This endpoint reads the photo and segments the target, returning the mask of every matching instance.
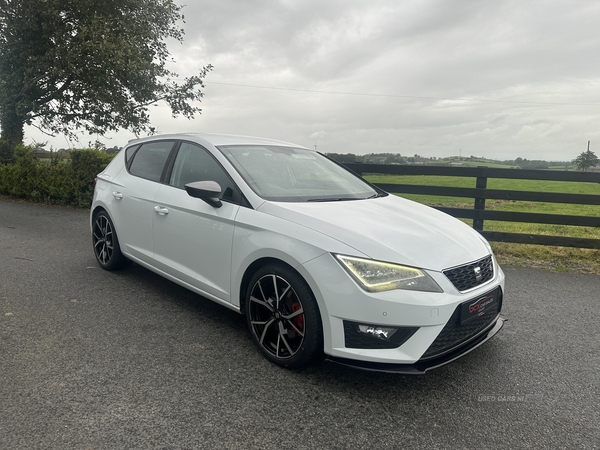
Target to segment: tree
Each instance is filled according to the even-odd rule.
[[[525,159],[518,158],[515,161],[518,165],[519,168],[523,169],[544,170],[549,168],[548,162],[541,160],[529,160]],[[521,159],[521,161],[517,163],[518,159]]]
[[[573,162],[579,170],[583,170],[585,171],[589,168],[597,166],[600,162],[600,160],[595,154],[595,153],[589,150],[589,144],[588,146],[588,150],[581,153],[578,157],[573,160]]]
[[[0,0],[0,116],[1,138],[13,145],[23,141],[24,124],[33,124],[48,134],[62,133],[74,138],[74,129],[83,129],[92,134],[102,135],[108,131],[125,128],[137,133],[155,131],[150,125],[148,106],[162,100],[170,106],[173,116],[182,115],[190,119],[202,110],[189,102],[201,100],[204,77],[213,66],[202,67],[198,75],[176,82],[178,75],[165,67],[170,57],[165,40],[170,37],[182,43],[184,31],[176,24],[184,18],[180,7],[167,0]]]

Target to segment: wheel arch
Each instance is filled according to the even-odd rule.
[[[90,229],[93,229],[93,221],[95,216],[101,211],[105,212],[111,219],[114,225],[114,221],[111,214],[108,211],[102,204],[98,204],[92,208],[90,212]]]
[[[240,311],[243,315],[245,312],[245,297],[251,277],[261,268],[269,264],[278,264],[283,265],[295,272],[306,281],[302,275],[290,264],[276,257],[261,257],[250,264],[246,269],[241,279],[239,293]],[[307,283],[313,292],[313,289],[307,281]]]
[[[90,230],[93,230],[93,224],[94,218],[99,212],[103,212],[107,214],[111,220],[112,223],[116,234],[119,235],[119,224],[115,223],[115,219],[113,215],[109,212],[108,208],[104,206],[106,205],[100,204],[96,204],[90,212]]]
[[[108,212],[105,207],[101,205],[97,205],[96,207],[92,209],[91,214],[92,219],[99,211],[103,211],[107,213],[108,215]],[[109,215],[110,217],[110,214]]]
[[[246,268],[241,278],[239,285],[239,312],[245,314],[245,298],[250,280],[255,273],[262,267],[269,264],[279,264],[284,266],[295,272],[307,285],[316,301],[323,322],[327,313],[322,293],[315,281],[303,268],[302,265],[295,266],[284,260],[273,256],[265,256],[256,259]]]

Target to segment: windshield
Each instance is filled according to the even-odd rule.
[[[258,195],[267,200],[289,202],[358,200],[374,197],[379,194],[375,189],[358,177],[354,175],[318,153],[306,149],[274,146],[250,145],[227,145],[218,147],[249,185]]]

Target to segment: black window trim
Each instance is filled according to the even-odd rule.
[[[170,185],[169,181],[173,167],[181,145],[182,141],[178,140],[175,140],[174,144],[168,157],[164,167],[163,166],[163,171],[161,175],[161,184]]]
[[[125,162],[125,166],[128,171],[129,171],[129,167],[137,152],[141,146],[143,144],[140,143],[129,146],[126,147],[124,153],[123,151],[123,155]],[[128,160],[127,158],[127,153],[130,148],[134,148],[131,156]]]

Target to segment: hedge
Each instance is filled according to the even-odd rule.
[[[0,165],[0,194],[47,203],[65,205],[84,208],[89,208],[92,201],[94,185],[94,179],[108,164],[114,156],[98,150],[89,149],[71,150],[69,159],[54,158],[42,160],[35,158],[30,147],[19,145],[14,150],[14,157],[10,164]]]

